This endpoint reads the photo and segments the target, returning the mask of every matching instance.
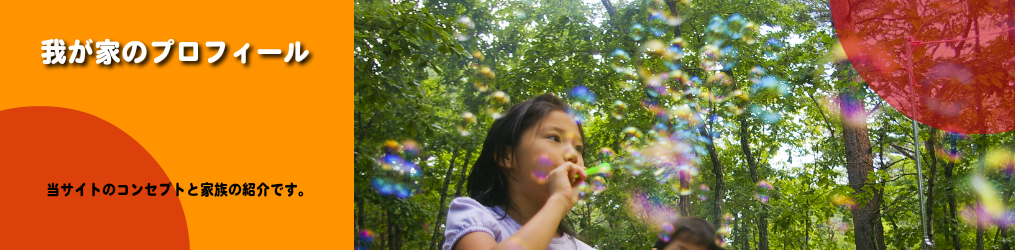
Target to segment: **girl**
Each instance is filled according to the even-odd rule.
[[[545,94],[513,106],[502,118],[496,120],[489,131],[481,152],[468,177],[468,188],[469,196],[453,199],[449,209],[445,231],[444,250],[481,249],[594,249],[575,238],[573,233],[565,223],[566,216],[578,200],[578,186],[587,178],[583,158],[584,135],[580,124],[567,113],[568,107],[564,102],[550,94]]]
[[[669,241],[658,240],[654,246],[653,250],[723,250],[717,244],[716,227],[710,223],[702,219],[694,217],[681,217],[672,224],[674,230],[669,236]]]

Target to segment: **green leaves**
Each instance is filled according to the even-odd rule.
[[[655,125],[655,117],[641,104],[646,94],[641,83],[615,71],[606,60],[615,49],[629,52],[632,63],[654,69],[666,69],[664,62],[640,52],[642,43],[635,42],[627,35],[634,23],[647,24],[644,1],[614,1],[618,12],[611,18],[598,3],[573,0],[491,0],[360,1],[356,3],[354,30],[356,197],[365,207],[363,227],[379,234],[388,233],[388,219],[405,229],[402,239],[404,249],[428,249],[438,213],[443,182],[449,180],[451,197],[461,180],[460,175],[476,158],[464,162],[464,152],[471,150],[477,155],[491,123],[488,95],[498,90],[507,93],[514,104],[547,92],[566,98],[568,89],[584,84],[598,99],[584,125],[588,152],[609,146],[622,156],[620,131],[627,127],[649,128]],[[884,143],[871,142],[875,155],[883,151],[886,164],[903,158],[888,144],[908,145],[906,117],[888,107],[861,82],[851,82],[853,72],[848,64],[836,64],[828,59],[836,37],[829,28],[826,1],[733,0],[729,1],[695,1],[692,7],[679,6],[681,36],[687,42],[686,55],[678,64],[686,75],[706,79],[711,74],[700,69],[699,53],[710,17],[717,15],[726,17],[735,12],[771,31],[764,38],[800,38],[780,49],[780,60],[767,60],[760,47],[739,41],[728,43],[741,51],[737,66],[727,70],[736,90],[751,92],[750,71],[756,65],[785,83],[785,94],[769,92],[734,103],[748,109],[753,105],[766,112],[777,113],[781,119],[769,123],[760,115],[750,114],[748,145],[759,162],[758,174],[776,186],[770,203],[762,205],[754,198],[756,182],[752,181],[738,137],[739,115],[719,115],[707,129],[722,136],[715,138],[716,157],[725,167],[726,194],[722,211],[735,216],[734,249],[756,247],[759,212],[767,210],[771,245],[777,249],[853,249],[852,232],[832,229],[830,220],[850,224],[850,211],[831,203],[832,196],[843,195],[860,201],[875,194],[869,190],[857,194],[846,183],[842,130],[835,105],[825,107],[824,99],[834,100],[845,86],[859,91],[870,106],[881,103],[884,111],[872,113],[870,120],[872,141],[884,134]],[[603,249],[647,249],[657,238],[656,229],[630,210],[631,193],[642,192],[675,210],[679,198],[671,185],[643,176],[635,176],[618,166],[607,180],[607,189],[577,208],[571,216],[583,241]],[[423,192],[403,201],[377,195],[369,183],[378,145],[388,139],[413,139],[423,144],[428,156]],[[870,178],[886,184],[883,193],[886,226],[886,242],[898,242],[900,249],[919,237],[914,193],[913,164],[906,160],[871,173]],[[961,194],[967,189],[960,179],[976,168],[971,159],[956,163],[952,180],[939,175],[935,193],[952,187],[961,206],[974,200]],[[690,215],[705,218],[713,214],[713,195],[703,202],[693,193],[690,197]],[[715,187],[710,158],[704,156],[699,177],[692,187],[704,184]],[[471,112],[478,118],[467,137],[457,131],[463,112]],[[663,105],[691,104],[711,110],[727,109],[708,102],[662,99]],[[940,233],[955,222],[938,207],[935,228]],[[611,117],[612,103],[623,102],[629,107],[622,120]],[[975,79],[977,83],[997,87],[999,75],[987,74]],[[464,16],[471,17],[476,29],[460,30],[455,21]],[[443,176],[456,149],[459,154],[453,175]],[[995,146],[1011,142],[1010,134],[990,137]],[[971,239],[975,229],[957,227],[963,237]],[[482,76],[481,67],[489,67],[496,77]],[[469,40],[457,40],[456,32],[469,34]],[[970,143],[958,145],[965,152],[971,151]],[[668,90],[677,92],[678,86],[667,83]],[[881,168],[881,159],[875,159],[875,168]],[[473,58],[474,51],[484,59]],[[670,26],[666,36],[674,35]]]

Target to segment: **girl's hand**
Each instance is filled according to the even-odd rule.
[[[571,162],[566,162],[551,171],[547,177],[547,185],[549,189],[551,200],[555,197],[559,197],[564,198],[559,200],[564,201],[567,208],[571,208],[577,203],[579,195],[578,185],[587,179],[587,173],[585,172],[585,168]]]

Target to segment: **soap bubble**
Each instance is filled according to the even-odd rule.
[[[730,213],[726,213],[723,217],[722,221],[717,232],[717,245],[720,247],[726,247],[732,233],[733,217]]]
[[[592,177],[590,182],[594,194],[598,194],[602,192],[606,189],[606,185],[605,181],[603,177],[598,175]]]
[[[726,25],[726,29],[727,35],[729,35],[731,39],[741,39],[742,35],[741,30],[746,26],[747,20],[742,17],[741,15],[737,14],[732,14],[727,20]]]
[[[359,243],[357,249],[368,249],[371,244],[373,243],[375,235],[375,233],[370,230],[361,230],[361,231],[357,233],[357,235],[356,239]]]
[[[582,181],[584,182],[580,182],[576,188],[579,192],[579,201],[582,202],[587,197],[590,192],[591,194],[593,190],[592,190],[590,185],[587,184],[589,183]]]
[[[663,223],[661,226],[659,236],[660,240],[664,242],[668,242],[671,240],[671,236],[674,232],[674,228],[672,224],[668,223]]]
[[[739,60],[739,51],[732,46],[727,46],[722,48],[720,52],[719,63],[723,68],[724,70],[728,70],[733,68]]]
[[[491,104],[487,109],[487,110],[493,119],[498,119],[504,116],[502,112],[506,112],[510,102],[510,98],[507,94],[502,91],[497,91],[493,93],[488,97]]]
[[[407,140],[402,142],[403,152],[406,156],[406,158],[412,158],[418,156],[420,152],[419,144],[412,140]]]
[[[599,156],[601,161],[609,162],[614,160],[614,158],[616,155],[615,151],[608,147],[604,147],[599,150],[598,156]]]
[[[762,67],[758,66],[754,66],[749,73],[749,79],[752,83],[756,84],[764,77],[766,73],[764,69]]]
[[[461,120],[459,123],[458,128],[457,126],[459,133],[463,136],[467,136],[471,135],[471,126],[476,123],[476,117],[470,112],[464,112],[461,116]]]
[[[573,88],[570,92],[572,98],[584,104],[589,104],[595,102],[595,98],[596,98],[595,94],[590,91],[587,87],[583,86],[578,86]]]
[[[552,162],[547,155],[541,155],[537,160],[537,164],[533,172],[534,176],[541,182],[545,182],[548,174],[556,166],[553,166]]]
[[[478,74],[487,78],[494,78],[495,76],[495,74],[491,68],[486,66],[483,66],[479,69]]]
[[[393,140],[386,140],[384,144],[382,146],[382,151],[386,154],[393,154],[391,155],[403,153],[402,152],[402,147],[397,141]]]
[[[751,45],[757,43],[757,38],[760,34],[759,32],[760,26],[753,22],[748,21],[743,27],[740,32],[741,36],[741,39],[747,44]]]
[[[610,59],[610,63],[611,67],[618,72],[623,72],[629,69],[628,66],[630,62],[631,58],[627,52],[621,49],[616,49],[611,55]]]
[[[981,175],[973,175],[970,182],[978,201],[975,206],[963,208],[961,214],[962,220],[968,224],[973,225],[996,225],[1000,227],[1007,227],[1011,225],[1015,222],[1015,214],[1008,210],[1001,199],[995,187]]]
[[[623,119],[626,114],[628,109],[627,104],[623,102],[618,100],[619,101],[615,101],[613,105],[612,114],[615,119],[619,120]]]
[[[463,16],[458,18],[456,22],[457,27],[461,30],[466,30],[466,29],[470,30],[475,28],[475,25],[471,19],[467,16]],[[470,39],[470,35],[456,31],[455,36],[458,41],[466,41]]]
[[[648,11],[651,13],[662,13],[665,9],[664,10],[665,2],[664,4],[662,0],[649,0],[648,3]]]
[[[701,201],[706,201],[708,198],[708,194],[709,196],[710,189],[707,185],[703,184],[701,184],[699,188],[699,190],[698,194]]]
[[[674,60],[683,58],[684,53],[684,48],[686,48],[686,43],[683,38],[679,37],[675,38],[671,41],[669,51],[673,54]]]
[[[474,81],[474,85],[476,88],[478,92],[482,93],[488,91],[489,89],[485,82],[479,80],[475,80],[477,81]]]
[[[636,24],[633,24],[630,30],[629,35],[634,41],[640,41],[645,35],[645,27],[638,23],[634,23]]]
[[[783,43],[777,39],[773,38],[769,38],[765,43],[763,47],[763,52],[765,57],[771,60],[779,60],[780,56],[779,57],[778,51],[783,47]]]
[[[714,71],[718,70],[718,63],[720,52],[719,48],[711,44],[707,44],[702,46],[700,54],[701,58],[701,69],[709,71]]]
[[[461,28],[474,29],[475,25],[471,18],[467,16],[461,16],[458,20],[457,18],[457,23]]]
[[[840,195],[836,195],[832,197],[832,200],[833,204],[844,207],[852,209],[856,208],[856,204],[854,200],[851,198],[846,196]]]
[[[652,12],[649,17],[648,22],[649,31],[653,36],[660,37],[664,36],[668,27],[671,27],[668,23],[668,18],[661,12]]]
[[[768,203],[773,187],[770,183],[765,180],[761,180],[757,185],[755,197],[756,199],[762,203]]]
[[[707,27],[707,30],[711,32],[716,32],[720,33],[723,32],[723,27],[725,23],[725,20],[721,17],[718,15],[716,15],[711,18]]]

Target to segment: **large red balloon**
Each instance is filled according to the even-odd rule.
[[[1015,0],[990,0],[978,1],[956,0],[945,1],[875,0],[831,0],[833,24],[845,51],[853,65],[867,84],[894,108],[924,124],[949,131],[970,134],[996,133],[1015,130],[1015,28]],[[908,68],[912,70],[912,85]]]

